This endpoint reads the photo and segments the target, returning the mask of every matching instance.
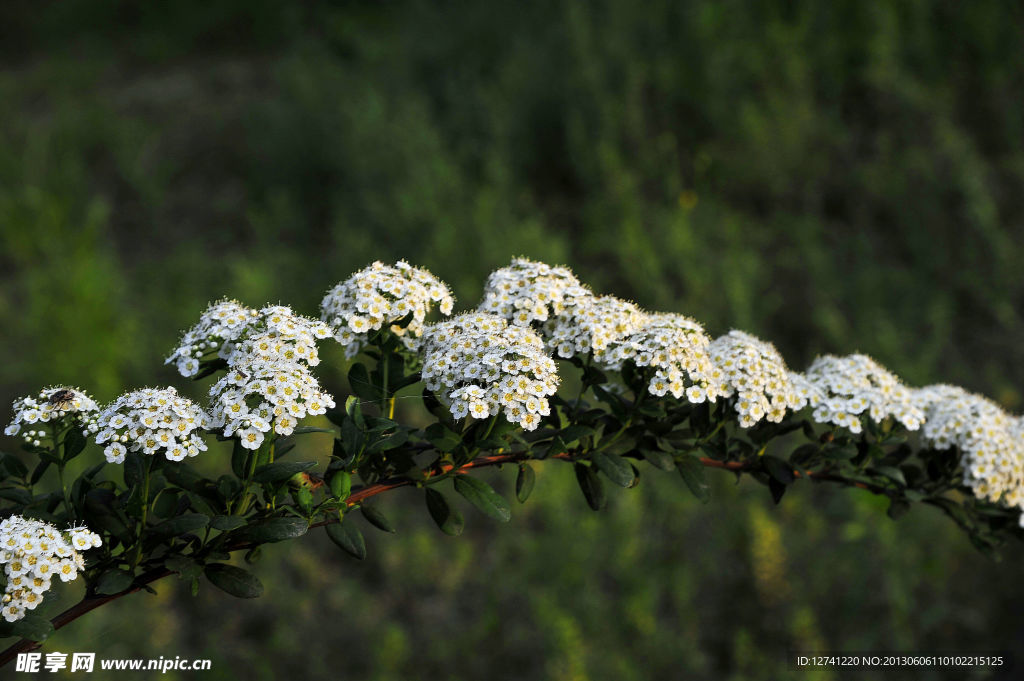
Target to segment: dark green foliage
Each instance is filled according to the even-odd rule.
[[[366,556],[366,550],[365,541],[362,534],[356,525],[349,519],[342,518],[338,523],[327,525],[325,529],[331,540],[350,555],[359,560],[363,560]]]
[[[465,475],[455,476],[454,489],[484,514],[496,520],[507,523],[511,517],[511,511],[506,500],[500,495],[487,483],[483,480]]]
[[[796,369],[820,352],[868,351],[913,383],[945,380],[982,390],[1019,411],[1024,371],[1016,356],[1024,325],[1020,316],[1024,158],[1021,9],[1011,3],[630,2],[482,3],[168,3],[136,8],[119,1],[69,1],[5,9],[0,80],[0,294],[2,405],[51,381],[75,381],[107,401],[125,387],[173,380],[157,363],[206,302],[227,293],[254,305],[282,299],[311,314],[325,288],[373,259],[409,258],[452,283],[463,307],[474,306],[486,273],[516,253],[569,264],[595,289],[697,317],[716,335],[735,325],[774,341]],[[279,578],[264,610],[223,612],[223,599],[172,599],[173,608],[127,599],[86,625],[62,629],[54,649],[92,649],[96,631],[116,630],[145,658],[158,628],[183,653],[212,654],[189,635],[191,618],[213,621],[231,638],[216,650],[215,670],[302,670],[312,678],[338,674],[333,656],[300,656],[305,643],[346,648],[345,672],[357,678],[501,678],[502,674],[540,678],[779,678],[787,673],[777,654],[791,646],[976,649],[1010,645],[1022,592],[949,528],[963,527],[982,550],[1017,522],[999,509],[942,498],[935,481],[950,479],[958,461],[937,451],[900,459],[896,443],[786,443],[768,451],[804,470],[829,466],[888,491],[878,496],[799,481],[774,512],[788,551],[790,596],[776,600],[754,587],[764,575],[741,538],[768,536],[747,520],[769,495],[680,458],[684,483],[659,476],[681,451],[725,461],[752,453],[664,440],[660,435],[623,454],[647,461],[643,492],[617,492],[623,507],[598,516],[564,503],[578,482],[556,460],[535,465],[544,479],[523,513],[529,526],[462,537],[490,570],[458,572],[454,542],[417,542],[389,563],[337,564],[320,578],[317,617],[302,609],[311,586],[288,593]],[[227,448],[162,471],[178,498],[162,494],[150,526],[188,512],[209,515],[212,541],[236,521],[218,521],[252,466],[241,450],[230,477]],[[75,479],[69,494],[83,522],[112,534],[97,559],[136,541],[136,527],[117,472],[108,467],[93,480]],[[9,453],[0,460],[0,499],[45,516],[62,512],[49,491],[55,463]],[[369,440],[358,399],[341,424],[335,454],[340,462],[361,456]],[[269,546],[260,575],[309,570],[300,555]],[[283,622],[262,639],[267,656],[235,656],[230,640],[252,640],[253,623]],[[338,352],[321,367],[326,385],[343,397],[347,366]],[[289,492],[253,488],[249,513],[290,504]],[[387,510],[402,527],[416,528],[424,504],[416,499]],[[715,418],[702,408],[687,441],[704,437]],[[87,447],[68,467],[75,477],[101,455]],[[598,386],[596,397],[623,420],[624,404]],[[877,516],[905,512],[908,502],[928,505],[891,525]],[[544,442],[551,455],[579,445],[577,440]],[[151,623],[125,632],[125,611]],[[683,487],[717,502],[697,509]],[[776,500],[788,488],[764,470]],[[330,456],[303,442],[299,457]],[[301,626],[332,617],[346,627]]]
[[[251,573],[241,568],[231,565],[220,563],[210,563],[204,569],[204,574],[211,583],[231,595],[240,598],[256,598],[262,595],[264,589],[262,583]]]

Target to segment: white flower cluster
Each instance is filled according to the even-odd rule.
[[[218,357],[225,360],[233,350],[233,343],[250,329],[261,313],[235,300],[225,299],[211,304],[202,314],[198,323],[183,334],[178,346],[164,363],[175,363],[178,371],[184,377],[194,376],[199,371],[202,361]]]
[[[357,272],[328,291],[321,303],[321,319],[329,324],[337,341],[344,346],[347,358],[354,357],[366,343],[371,332],[379,330],[386,324],[392,324],[391,331],[401,337],[408,349],[415,349],[415,340],[423,331],[425,318],[435,303],[443,315],[451,315],[454,302],[448,286],[425,269],[414,267],[402,260],[391,266],[376,261],[368,267]],[[405,328],[394,324],[411,313],[413,317]]]
[[[605,350],[595,352],[595,357],[602,366],[612,370],[620,370],[627,361],[641,367],[649,366],[656,369],[648,387],[650,393],[660,397],[670,392],[676,398],[686,397],[691,403],[700,403],[706,400],[714,401],[722,392],[721,373],[714,365],[708,353],[710,341],[702,326],[694,320],[679,314],[658,313],[645,315],[639,325],[611,339]]]
[[[285,305],[263,307],[235,339],[229,352],[223,354],[230,368],[211,388],[211,428],[222,429],[226,437],[237,436],[245,448],[258,449],[271,429],[281,435],[291,434],[300,419],[307,415],[318,415],[335,406],[333,399],[322,390],[309,368],[320,363],[316,341],[332,336],[330,327],[322,321],[298,315]]]
[[[336,406],[332,396],[324,392],[311,372],[302,363],[282,358],[267,358],[256,353],[232,366],[224,376],[211,387],[212,428],[222,429],[226,437],[240,437],[242,446],[251,449],[258,449],[272,428],[278,435],[290,435],[300,419],[308,415],[319,415]]]
[[[923,443],[937,449],[948,449],[956,445],[960,450],[965,484],[971,488],[977,497],[994,502],[1004,501],[1008,505],[1024,509],[1024,440],[1020,431],[1020,420],[1010,416],[998,405],[986,398],[955,386],[939,384],[917,389],[914,393],[914,402],[923,409],[926,416],[921,435]]]
[[[230,351],[224,357],[231,367],[241,363],[257,361],[272,362],[281,361],[316,366],[320,362],[316,342],[331,336],[330,327],[324,322],[296,314],[287,306],[266,306],[259,311],[259,315],[243,335],[237,338]]]
[[[63,582],[76,580],[79,570],[84,569],[84,559],[79,552],[102,545],[101,537],[84,527],[74,527],[62,533],[53,526],[41,521],[15,515],[0,521],[0,561],[4,566],[6,582],[2,611],[5,621],[12,622],[22,619],[28,610],[33,610],[42,602],[44,593],[50,588],[52,577],[57,574]]]
[[[543,340],[529,327],[510,326],[503,317],[479,312],[463,314],[448,321],[426,327],[422,343],[423,369],[422,376],[427,388],[433,391],[445,390],[455,418],[460,419],[468,415],[481,419],[503,412],[507,419],[527,430],[535,429],[543,416],[550,414],[548,397],[557,391],[559,380],[554,361],[546,354]]]
[[[781,422],[788,410],[796,410],[806,405],[806,398],[802,398],[790,378],[790,373],[783,358],[774,345],[739,330],[733,330],[711,342],[709,349],[711,359],[723,376],[724,383],[723,396],[730,397],[736,395],[735,407],[738,413],[741,427],[748,428],[759,422],[762,418],[775,423]]]
[[[109,463],[123,463],[128,451],[139,451],[151,456],[161,452],[170,460],[179,461],[207,449],[200,430],[210,427],[210,419],[202,409],[190,400],[179,395],[173,387],[162,389],[145,388],[124,394],[105,408],[89,427],[99,445],[108,444],[103,451]]]
[[[65,386],[43,388],[37,395],[20,398],[13,403],[14,418],[4,431],[7,436],[14,436],[21,432],[26,442],[39,446],[41,438],[46,437],[46,433],[41,430],[30,429],[22,433],[22,427],[39,423],[55,422],[69,416],[82,425],[88,424],[94,417],[99,408],[93,399],[78,389]]]
[[[918,430],[924,419],[923,411],[914,403],[911,390],[904,386],[897,377],[866,355],[854,354],[843,357],[829,355],[818,357],[805,372],[805,377],[811,388],[808,400],[813,408],[813,419],[820,423],[832,423],[858,434],[862,429],[861,417],[865,412],[876,422],[892,417],[903,424],[908,430]]]
[[[315,340],[331,337],[330,328],[323,322],[296,314],[287,306],[274,305],[255,310],[233,300],[224,300],[213,304],[203,313],[198,323],[184,334],[178,348],[168,357],[165,363],[175,362],[180,375],[187,377],[197,375],[203,361],[219,357],[232,365],[255,351],[261,351],[266,356],[283,356],[315,366],[319,361]]]
[[[612,341],[640,330],[648,317],[633,303],[611,296],[590,297],[577,297],[571,306],[566,307],[542,325],[542,333],[550,350],[567,359],[578,353],[593,353],[597,359]]]
[[[527,326],[534,322],[546,322],[551,315],[558,315],[567,308],[593,297],[588,288],[582,285],[567,267],[556,267],[522,258],[515,258],[508,267],[500,268],[489,275],[486,285],[483,300],[478,307],[478,311],[500,315],[514,325]]]

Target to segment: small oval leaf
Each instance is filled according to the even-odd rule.
[[[515,492],[517,500],[521,503],[525,503],[530,495],[535,484],[536,475],[532,467],[525,463],[520,464],[515,486]]]
[[[427,508],[432,518],[440,529],[445,533],[452,536],[459,536],[464,531],[464,519],[461,513],[453,506],[449,502],[446,496],[438,490],[431,488],[425,490]]]
[[[708,485],[706,481],[704,466],[696,456],[688,454],[683,454],[677,459],[676,464],[677,469],[690,491],[703,503],[707,503],[710,498],[710,493]]]
[[[23,638],[38,642],[44,641],[54,632],[54,628],[49,620],[41,615],[34,613],[28,613],[21,619],[11,625],[11,634]]]
[[[111,569],[102,573],[97,581],[96,592],[102,594],[109,595],[118,593],[128,588],[132,583],[133,579],[133,575],[127,571],[115,569]]]
[[[632,466],[622,457],[616,454],[605,452],[595,452],[592,456],[593,461],[599,470],[607,476],[610,480],[623,487],[629,487],[633,485],[635,478]]]
[[[280,461],[259,466],[254,473],[253,480],[259,483],[274,483],[286,480],[297,473],[306,471],[316,466],[316,462]]]
[[[330,539],[339,547],[358,560],[363,560],[366,556],[366,550],[365,541],[361,532],[351,520],[342,519],[340,523],[327,525],[325,528]]]
[[[241,528],[234,536],[240,541],[247,541],[257,543],[269,543],[281,541],[301,536],[308,531],[309,525],[306,519],[297,517],[275,517]]]
[[[152,534],[163,536],[176,536],[194,531],[207,526],[210,520],[208,516],[203,514],[188,514],[169,519],[158,524],[149,529]]]
[[[231,595],[240,598],[255,598],[261,596],[263,592],[263,586],[256,576],[241,568],[232,565],[221,563],[212,563],[204,567],[204,573],[209,581],[217,587]]]
[[[482,480],[465,475],[460,475],[455,478],[454,489],[484,514],[502,522],[508,522],[511,517],[511,511],[506,500],[500,495],[488,484]]]
[[[368,506],[364,504],[360,508],[362,514],[367,521],[374,526],[383,531],[391,533],[397,532],[394,527],[382,512],[372,506]]]
[[[574,467],[577,480],[588,504],[592,510],[597,511],[604,507],[608,501],[604,491],[603,484],[591,466],[577,462]]]

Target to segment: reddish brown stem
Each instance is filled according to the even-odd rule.
[[[163,578],[173,573],[162,566],[146,572],[137,579],[131,587],[115,594],[86,596],[83,600],[54,617],[52,623],[55,630],[59,629],[94,609],[140,590],[146,585]],[[425,479],[454,471],[460,474],[476,468],[521,462],[532,458],[523,453],[480,456],[457,468],[451,464],[444,464],[425,472]],[[347,506],[352,506],[364,500],[390,490],[415,484],[415,480],[408,478],[392,478],[354,490],[346,501]],[[19,653],[29,652],[40,647],[40,643],[23,638],[0,653],[0,668],[15,659]],[[755,468],[754,464],[734,461],[724,462],[700,456],[703,466],[739,472]],[[817,479],[841,482],[877,493],[885,493],[883,488],[859,482],[851,482],[840,477],[823,473],[808,472],[807,476]],[[571,453],[561,453],[548,457],[550,459],[571,460]],[[312,528],[337,522],[336,517],[314,523]],[[230,552],[248,547],[247,543],[224,547]],[[796,477],[803,477],[799,471],[794,471]]]

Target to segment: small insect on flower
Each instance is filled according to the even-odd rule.
[[[62,388],[51,394],[48,400],[50,405],[62,411],[67,410],[71,405],[76,396],[75,391],[67,388]]]

